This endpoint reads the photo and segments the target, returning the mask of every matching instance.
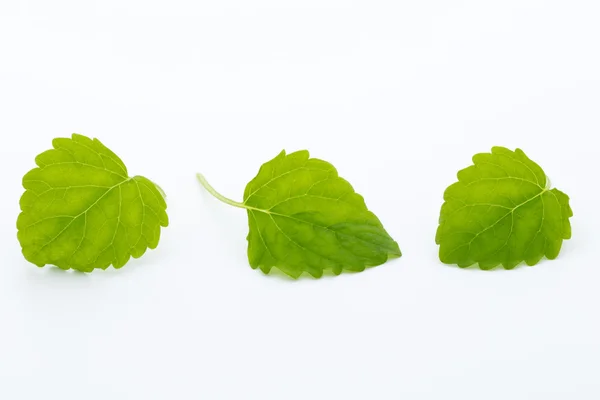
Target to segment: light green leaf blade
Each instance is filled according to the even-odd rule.
[[[539,165],[528,158],[521,149],[512,151],[502,147],[493,147],[491,153],[475,154],[472,165],[458,172],[458,181],[447,188],[445,192],[435,242],[440,245],[439,254],[441,262],[466,267],[477,263],[481,269],[492,269],[499,265],[510,270],[523,261],[529,265],[536,265],[544,256],[551,260],[558,256],[563,240],[572,237],[569,219],[573,214],[569,204],[569,197],[557,189],[551,189],[546,175]]]
[[[116,269],[124,266],[131,257],[137,258],[142,256],[148,248],[153,249],[157,247],[162,227],[167,227],[168,221],[164,197],[153,182],[141,176],[129,177],[125,166],[118,156],[97,140],[73,133],[72,138],[58,138],[53,140],[53,148],[36,156],[37,167],[28,172],[23,179],[23,185],[26,190],[20,200],[21,212],[17,221],[18,237],[25,259],[41,267],[49,263],[65,270],[69,269],[90,272],[97,268],[105,269],[112,264]]]
[[[212,194],[229,204],[247,209],[249,225],[248,244],[248,257],[252,269],[260,268],[267,275],[274,266],[294,279],[306,272],[316,278],[321,277],[325,270],[337,275],[344,271],[362,271],[367,267],[384,264],[388,259],[402,256],[398,244],[390,237],[377,217],[367,209],[363,197],[355,192],[351,185],[339,176],[335,168],[325,161],[309,157],[308,151],[299,151],[287,155],[283,150],[279,155],[262,166],[258,174],[246,187],[243,203],[237,203],[217,194],[200,174],[199,179]]]

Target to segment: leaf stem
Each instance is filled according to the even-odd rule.
[[[210,185],[206,179],[202,174],[198,173],[197,178],[204,188],[212,195],[219,200],[229,205],[241,208],[248,209],[248,207],[242,203],[237,202],[230,199],[224,196],[219,193]]]
[[[549,190],[551,187],[551,182],[550,178],[546,175],[546,185],[545,190]]]
[[[153,182],[152,182],[163,197],[166,201],[167,197],[167,196],[164,190],[157,184]]]

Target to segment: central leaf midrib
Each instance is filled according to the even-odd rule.
[[[270,216],[274,215],[280,217],[286,218],[313,226],[330,232],[355,239],[369,244],[378,246],[378,244],[348,233],[338,231],[330,228],[326,226],[320,225],[313,222],[298,218],[285,214],[274,212],[268,210],[260,209],[255,207],[247,206],[248,210],[261,212]],[[391,250],[386,248],[389,252]]]
[[[49,241],[41,247],[35,255],[39,254],[41,251],[51,244],[60,237],[63,233],[67,231],[68,229],[73,223],[75,221],[83,215],[85,215],[106,196],[112,191],[118,187],[132,180],[134,178],[129,178],[122,181],[106,190],[100,197],[79,214],[75,216],[73,216],[71,221],[55,236]]]
[[[512,214],[518,209],[528,203],[543,195],[545,193],[549,191],[549,189],[545,188],[534,196],[521,203],[514,207],[504,214],[499,218],[492,224],[486,228],[477,233],[468,243],[469,247],[474,240],[482,234],[495,226],[506,217],[511,214]],[[509,235],[509,238],[512,233],[512,231]]]

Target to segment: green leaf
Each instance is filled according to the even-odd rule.
[[[295,279],[305,272],[316,278],[321,277],[326,269],[337,275],[343,270],[362,271],[367,267],[383,264],[390,258],[402,256],[398,244],[390,237],[377,217],[367,209],[363,197],[355,192],[350,184],[339,176],[335,168],[327,162],[309,157],[308,151],[300,151],[287,155],[283,150],[278,156],[263,165],[258,174],[246,187],[243,203],[239,203],[222,196],[211,187],[202,175],[198,174],[199,180],[210,193],[225,203],[246,209],[249,223],[248,246],[248,257],[252,269],[260,268],[267,275],[274,266]]]
[[[20,200],[21,212],[17,220],[18,236],[23,254],[27,260],[41,267],[49,263],[66,270],[71,268],[89,273],[96,268],[106,269],[111,263],[116,269],[124,266],[132,256],[137,258],[143,255],[148,247],[153,249],[158,245],[161,228],[168,225],[165,201],[161,190],[149,180],[139,175],[129,179],[126,167],[117,155],[103,145],[99,140],[73,134],[71,139],[59,138],[53,140],[53,148],[35,157],[38,168],[31,169],[23,178],[23,185],[26,190]]]
[[[549,181],[542,169],[519,149],[512,151],[502,147],[493,147],[491,153],[476,154],[473,158],[473,165],[458,172],[458,181],[446,189],[435,242],[440,245],[439,254],[441,262],[466,267],[478,263],[481,269],[491,269],[501,264],[507,269],[512,269],[523,261],[534,266],[544,256],[551,260],[558,256],[563,240],[572,237],[569,219],[573,214],[569,204],[569,197],[557,189],[551,189]]]

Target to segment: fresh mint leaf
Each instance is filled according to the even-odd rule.
[[[287,155],[283,150],[278,156],[263,165],[254,179],[246,186],[243,204],[226,198],[215,191],[200,173],[197,178],[210,193],[225,203],[247,210],[249,224],[248,245],[248,257],[252,269],[260,268],[267,275],[274,266],[293,278],[298,278],[304,271],[318,279],[326,269],[337,275],[343,270],[362,271],[367,267],[383,264],[390,258],[402,256],[398,245],[385,230],[378,218],[367,209],[363,197],[355,192],[350,184],[339,176],[335,168],[325,161],[309,157],[308,151],[299,151]]]
[[[502,147],[493,147],[491,153],[475,154],[472,165],[458,172],[458,181],[447,188],[444,194],[444,203],[441,210],[435,242],[440,245],[439,254],[441,262],[466,267],[477,263],[481,269],[491,269],[501,264],[505,269],[512,269],[524,260],[529,265],[536,265],[544,255],[551,260],[558,256],[563,240],[572,237],[569,219],[573,214],[569,204],[569,197],[557,189],[551,189],[549,180],[543,170],[519,149],[512,151]]]
[[[72,138],[58,138],[53,140],[53,148],[36,156],[37,167],[28,172],[23,179],[23,185],[26,190],[20,200],[21,212],[17,220],[18,236],[23,254],[27,260],[41,267],[47,264],[52,264],[60,268],[90,272],[97,268],[105,269],[112,264],[116,269],[124,266],[131,257],[140,258],[148,248],[154,249],[158,245],[161,228],[168,225],[165,202],[162,191],[151,181],[141,176],[129,177],[126,167],[119,157],[97,140],[73,133]]]

